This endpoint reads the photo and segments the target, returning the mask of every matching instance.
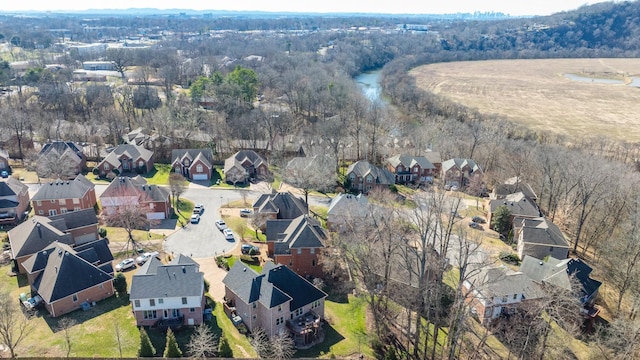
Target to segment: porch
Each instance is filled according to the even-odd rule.
[[[163,331],[167,331],[168,328],[171,328],[173,332],[174,331],[181,329],[184,324],[184,316],[182,315],[177,316],[179,317],[174,318],[160,319],[156,322],[155,326],[160,330]]]
[[[322,319],[312,311],[310,311],[302,315],[286,322],[286,324],[290,331],[293,337],[296,349],[307,349],[312,347],[315,345],[323,342],[325,334],[322,325]]]

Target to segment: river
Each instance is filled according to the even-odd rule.
[[[378,102],[384,106],[390,105],[389,101],[382,94],[382,90],[378,82],[382,69],[377,69],[379,70],[370,71],[362,73],[354,78],[354,79],[358,84],[366,97],[372,102]]]

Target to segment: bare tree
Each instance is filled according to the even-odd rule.
[[[295,353],[294,341],[286,330],[281,330],[275,335],[270,339],[271,354],[270,358],[278,360],[287,360],[293,357]]]
[[[260,328],[257,328],[252,331],[250,342],[260,358],[269,358],[271,355],[269,339],[264,329]]]
[[[618,360],[635,359],[640,358],[640,320],[631,320],[623,318],[616,318],[607,325],[602,325],[598,327],[596,334],[593,338],[593,342],[600,353],[596,357],[609,360]]]
[[[122,78],[125,78],[125,72],[129,66],[131,66],[133,62],[133,55],[130,49],[121,48],[112,48],[108,49],[107,54],[107,59],[112,62],[116,71],[120,73]]]
[[[156,222],[147,218],[147,213],[149,212],[148,197],[144,194],[129,194],[122,191],[112,198],[114,203],[105,204],[103,198],[103,217],[106,223],[110,226],[121,227],[127,232],[128,238],[125,249],[127,252],[130,246],[133,252],[138,246],[137,242],[132,235],[133,230],[140,229],[145,230],[151,227]],[[105,206],[108,206],[108,210],[105,211]],[[117,177],[114,181],[119,181]]]
[[[78,159],[71,159],[68,153],[59,154],[55,151],[51,151],[46,154],[41,155],[36,157],[35,161],[36,161],[35,169],[39,178],[52,179],[73,179],[78,173]],[[77,156],[74,153],[73,156]]]
[[[76,322],[73,318],[65,317],[58,322],[58,331],[62,331],[63,333],[64,344],[66,349],[66,357],[69,358],[71,352],[72,346],[72,329],[76,324]]]
[[[195,327],[195,329],[186,347],[189,355],[195,358],[208,358],[217,356],[218,346],[218,339],[209,326],[205,324],[202,324]]]
[[[27,318],[21,314],[16,305],[17,299],[12,298],[9,293],[3,292],[0,295],[0,341],[8,348],[11,358],[17,358],[16,349],[20,343],[25,339],[31,328]]]
[[[186,190],[188,186],[188,183],[182,174],[172,172],[169,177],[169,182],[171,193],[173,197],[175,209],[179,209],[179,205],[180,197]]]
[[[114,321],[113,323],[114,329],[114,334],[113,332],[114,340],[115,340],[118,351],[119,357],[122,358],[123,356],[122,351],[123,345],[124,345],[128,342],[128,338],[123,334],[122,330],[118,321]]]
[[[289,161],[284,171],[283,178],[284,181],[302,190],[305,195],[305,203],[308,203],[308,195],[311,190],[325,191],[330,190],[332,186],[335,186],[337,178],[333,166],[336,161],[329,156],[320,154],[312,157],[296,158]]]

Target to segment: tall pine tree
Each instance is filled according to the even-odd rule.
[[[166,341],[165,350],[163,356],[166,358],[177,358],[182,356],[182,352],[173,333],[171,329],[169,328],[166,335]]]
[[[138,350],[138,357],[151,357],[155,356],[156,351],[144,327],[140,327],[140,346]]]

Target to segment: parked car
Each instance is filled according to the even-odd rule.
[[[240,210],[240,216],[243,217],[247,217],[251,215],[253,210],[246,208]]]
[[[259,249],[257,246],[249,244],[244,244],[241,246],[241,250],[242,254],[248,254],[252,253],[255,254],[259,254]]]
[[[234,240],[234,236],[232,230],[230,229],[224,229],[223,232],[224,235],[226,240],[232,241]]]
[[[484,230],[482,226],[478,223],[474,222],[470,222],[469,224],[469,228],[470,227],[474,229],[480,230]]]
[[[200,219],[200,215],[195,213],[191,215],[190,221],[192,224],[196,224],[199,223]]]
[[[452,191],[458,191],[459,189],[458,185],[452,185],[450,189]]]
[[[138,265],[142,265],[147,261],[153,257],[157,256],[160,254],[156,251],[152,252],[146,252],[136,258],[136,262]]]
[[[0,176],[3,178],[8,178],[9,174],[6,170],[2,170],[0,173]]]
[[[217,220],[215,223],[216,227],[221,231],[227,229],[227,226],[224,220]]]
[[[202,204],[196,204],[193,210],[193,213],[196,214],[202,214],[204,211],[204,205]]]
[[[134,268],[136,267],[135,262],[136,261],[132,258],[128,258],[124,260],[123,260],[118,264],[115,266],[115,270],[118,271],[122,271],[127,269]]]
[[[471,221],[477,223],[481,224],[485,224],[486,222],[487,221],[483,218],[479,216],[473,216]]]

